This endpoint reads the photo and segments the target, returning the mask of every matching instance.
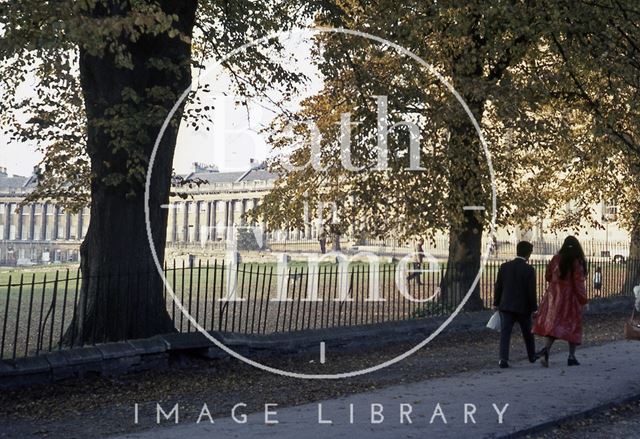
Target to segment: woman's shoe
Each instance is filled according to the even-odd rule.
[[[575,357],[568,357],[568,358],[567,362],[568,366],[576,366],[580,365],[580,364]]]
[[[549,366],[549,353],[547,348],[546,347],[539,351],[537,355],[540,359],[540,364],[541,362],[542,367],[548,368]]]

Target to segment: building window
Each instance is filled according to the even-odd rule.
[[[31,220],[26,207],[21,207],[19,213],[18,219],[19,221],[21,234],[20,239],[23,240],[29,240],[29,232],[31,224]]]
[[[61,207],[58,211],[57,220],[57,232],[56,239],[64,239],[65,237],[66,221],[65,222],[66,216],[66,215],[64,211]]]
[[[43,221],[46,221],[46,233],[45,240],[52,240],[55,238],[53,234],[54,225],[55,219],[55,206],[49,203],[46,208],[46,216]]]

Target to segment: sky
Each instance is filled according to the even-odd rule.
[[[238,105],[235,97],[228,93],[231,88],[231,78],[212,59],[204,70],[194,74],[194,85],[197,90],[202,90],[202,85],[209,84],[211,92],[207,94],[197,92],[205,105],[209,104],[212,109],[209,114],[213,121],[209,132],[201,128],[197,130],[186,124],[181,124],[177,142],[173,169],[179,174],[185,174],[191,171],[194,162],[216,165],[222,171],[237,171],[249,169],[250,158],[261,162],[269,155],[270,149],[260,131],[272,121],[279,111],[265,99],[256,98],[246,105]],[[310,60],[311,42],[307,36],[300,34],[291,34],[281,40],[287,50],[287,56],[292,58],[289,63],[290,68],[304,73],[311,79],[309,85],[298,98],[286,104],[286,108],[291,111],[299,107],[300,100],[319,91],[322,85],[319,72]],[[0,167],[6,167],[9,174],[28,176],[44,155],[33,142],[21,143],[12,142],[0,130]],[[277,93],[271,92],[270,98],[278,98]]]

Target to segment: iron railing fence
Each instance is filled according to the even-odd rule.
[[[33,241],[29,242],[14,240],[0,240],[0,266],[12,266],[51,262],[78,262],[78,241]],[[321,253],[321,245],[317,238],[294,238],[266,232],[259,247],[254,243],[250,244],[239,242],[233,247],[241,252],[262,251],[294,253]],[[362,251],[371,251],[389,256],[402,257],[413,250],[413,243],[394,238],[378,239],[366,238],[354,240],[343,236],[340,240],[340,250],[351,253]],[[629,242],[598,240],[581,240],[586,256],[607,259],[623,262],[629,258]],[[187,254],[214,254],[229,250],[225,239],[194,241],[183,242],[179,241],[167,242],[167,248],[175,252]],[[562,244],[562,239],[548,240],[533,240],[534,255],[538,257],[549,257],[557,252]],[[492,243],[494,247],[490,256],[494,259],[510,258],[515,254],[517,241],[498,240]],[[446,257],[449,252],[449,241],[445,238],[437,238],[433,240],[427,239],[424,244],[424,250],[430,254],[439,258]],[[324,246],[327,253],[334,249],[333,237],[328,236]],[[483,250],[488,242],[486,236],[483,245]],[[46,253],[47,259],[43,259]]]
[[[437,268],[425,266],[419,284],[415,279],[409,282],[404,292],[399,288],[406,274],[396,263],[381,263],[377,268],[364,262],[352,262],[345,271],[335,263],[311,264],[291,262],[286,271],[279,271],[276,264],[248,262],[230,265],[221,260],[199,260],[190,265],[183,261],[164,268],[164,274],[167,281],[164,293],[168,312],[178,332],[191,332],[199,329],[179,310],[179,302],[200,327],[208,331],[260,334],[378,323],[449,314],[459,305],[464,292],[456,294],[441,294],[439,288],[446,267],[441,263]],[[71,347],[63,343],[64,332],[76,330],[71,324],[78,313],[83,319],[87,309],[81,309],[79,297],[82,280],[79,270],[69,268],[62,270],[36,270],[0,275],[0,358],[13,359]],[[640,272],[640,261],[628,260],[624,265],[597,257],[590,258],[587,285],[589,299],[623,294],[623,287],[627,274],[637,277]],[[150,270],[146,272],[128,273],[124,271],[102,275],[102,284],[107,288],[128,288],[126,297],[135,297],[147,284],[145,277],[157,274]],[[492,307],[494,281],[502,260],[489,260],[479,280],[478,290],[485,307]],[[530,261],[536,269],[539,299],[544,292],[545,284],[544,276],[547,259]],[[593,280],[597,266],[601,269],[602,287],[596,291]],[[243,300],[224,300],[235,297]]]
[[[373,251],[378,254],[401,257],[414,250],[414,243],[393,238],[381,239],[369,239],[353,240],[341,236],[339,250],[354,253],[358,251]],[[280,240],[267,235],[260,249],[253,249],[243,248],[241,244],[237,249],[241,252],[252,250],[267,250],[273,252],[300,253],[321,253],[321,246],[318,238],[284,239]],[[617,241],[583,240],[581,244],[587,257],[608,259],[620,263],[625,262],[629,257],[629,243]],[[172,249],[188,252],[192,250],[209,251],[222,251],[227,250],[226,240],[200,242],[170,242],[166,245]],[[551,257],[562,247],[563,239],[555,240],[535,240],[531,241],[534,247],[534,256],[541,257]],[[517,241],[504,241],[498,240],[493,242],[490,257],[494,259],[509,258],[516,254]],[[444,237],[431,240],[426,240],[424,244],[424,251],[436,257],[446,257],[449,252],[449,241]],[[327,237],[324,246],[326,252],[331,252],[334,248],[332,237]],[[487,247],[486,237],[483,241],[483,249]]]

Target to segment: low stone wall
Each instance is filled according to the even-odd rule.
[[[12,361],[0,361],[0,388],[17,387],[28,385],[46,383],[72,378],[78,378],[88,376],[113,376],[138,371],[164,367],[168,366],[169,354],[166,342],[160,337],[153,338],[95,345],[57,351],[37,356],[17,359]]]
[[[42,355],[9,361],[0,361],[0,388],[5,388],[48,383],[67,379],[91,376],[112,376],[152,369],[168,367],[172,361],[185,355],[197,356],[213,359],[227,359],[230,355],[218,347],[200,332],[165,334],[146,339],[134,340],[57,351]],[[234,351],[253,359],[270,356],[293,355],[319,351],[319,343],[324,342],[328,351],[350,351],[393,343],[417,341],[425,339],[445,321],[446,317],[429,318],[379,324],[261,335],[247,335],[228,333],[212,332],[213,337]],[[446,332],[482,331],[491,314],[490,310],[458,315],[446,328]],[[630,311],[633,304],[632,297],[617,297],[592,301],[587,312],[591,314]]]

